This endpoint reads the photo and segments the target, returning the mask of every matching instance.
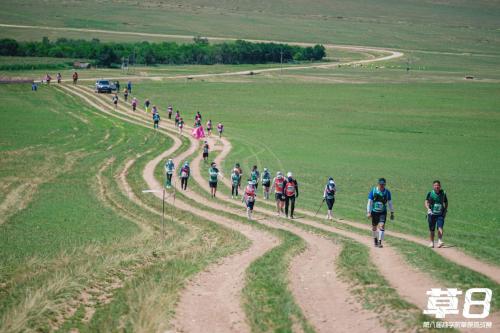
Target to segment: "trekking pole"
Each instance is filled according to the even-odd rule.
[[[324,197],[319,207],[314,216],[316,217],[322,207],[322,206],[325,201]]]
[[[162,232],[164,238],[165,236],[165,223],[164,219],[165,211],[165,188],[163,187],[162,208]]]

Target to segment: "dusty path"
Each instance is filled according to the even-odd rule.
[[[241,299],[240,293],[244,285],[244,273],[249,264],[268,251],[279,244],[279,240],[274,236],[246,225],[191,206],[184,202],[171,196],[167,201],[177,209],[184,210],[232,229],[240,232],[252,241],[251,246],[244,251],[225,258],[218,263],[210,266],[207,270],[194,277],[183,292],[173,324],[175,331],[184,332],[249,332],[250,330],[240,303]],[[151,189],[161,189],[162,185],[154,178],[154,171],[158,165],[173,154],[181,145],[181,140],[176,136],[163,131],[175,141],[173,146],[148,163],[143,171],[143,177]],[[102,111],[115,116],[124,111],[107,111],[101,102],[87,96],[83,89],[74,93]],[[123,188],[128,189],[130,199],[142,205],[144,204],[131,192],[123,174],[120,178]],[[195,151],[198,146],[192,145],[188,150],[175,157],[177,164]],[[129,121],[145,126],[140,118]],[[127,164],[129,168],[135,160],[130,160]],[[162,193],[153,193],[161,199]],[[142,118],[139,113],[135,117]]]
[[[457,264],[482,274],[486,276],[497,283],[500,283],[500,267],[482,261],[469,255],[458,249],[453,247],[446,247],[442,248],[435,248],[434,251],[445,258]],[[413,242],[427,247],[428,240],[415,236],[390,230],[386,232],[387,236],[392,237],[392,236]],[[222,145],[222,150],[215,160],[220,165],[225,159],[230,152],[231,148],[231,143],[225,138],[219,141]],[[368,224],[364,224],[342,219],[334,218],[334,221],[341,223],[367,231],[367,236],[371,231],[371,226]],[[314,218],[314,213],[310,211],[301,209],[296,209],[297,215],[303,215],[310,218]],[[270,200],[271,201],[260,201],[268,207],[268,210],[274,210],[274,201]],[[223,179],[223,182],[229,189],[231,186],[229,179]]]
[[[363,309],[348,292],[349,286],[338,279],[334,269],[334,261],[340,251],[339,246],[331,241],[293,226],[272,220],[258,221],[270,227],[291,231],[301,237],[307,242],[307,249],[293,260],[290,270],[290,275],[292,291],[307,317],[316,329],[321,332],[330,332],[334,326],[338,332],[358,331],[384,332],[378,321],[376,314]],[[175,203],[177,208],[186,210],[238,230],[254,241],[254,245],[244,253],[225,258],[222,263],[200,274],[191,282],[182,295],[174,325],[175,330],[192,332],[201,331],[247,331],[248,327],[244,320],[244,316],[239,310],[240,292],[243,286],[244,271],[252,261],[267,251],[269,247],[255,246],[256,239],[262,242],[263,235],[269,238],[268,234],[232,220],[197,209],[177,199]],[[162,187],[154,177],[154,171],[159,163],[172,156],[170,149],[146,164],[143,175],[151,189]],[[185,194],[190,198],[216,209],[245,216],[244,211],[232,209],[211,201],[188,189]],[[198,142],[189,136],[191,145],[188,150],[173,158],[177,166],[199,148]],[[198,155],[191,163],[193,176],[201,177],[200,171],[201,155]],[[272,245],[276,246],[277,240],[273,239]],[[174,204],[170,198],[169,204]],[[246,230],[239,230],[242,226]]]
[[[383,249],[375,248],[373,246],[371,237],[340,229],[330,225],[326,225],[306,218],[302,218],[295,221],[324,230],[338,234],[356,241],[369,247],[371,260],[391,286],[406,300],[423,310],[427,305],[427,297],[426,292],[431,288],[444,287],[431,276],[408,265],[398,252],[393,248],[386,244]],[[226,156],[231,147],[230,143],[226,140],[219,140],[222,144],[222,151],[215,160],[218,164]],[[256,203],[255,211],[263,214],[267,217],[271,217],[275,216],[274,210],[264,208],[261,204],[264,200],[261,200]],[[500,312],[496,312],[488,317],[488,321],[492,321],[496,327],[500,326]],[[464,321],[464,317],[460,316],[449,316],[450,321]],[[227,195],[222,194],[218,197],[223,201],[234,203]],[[203,179],[198,177],[197,181],[203,186]],[[223,179],[224,185],[229,185],[227,179]],[[462,329],[465,333],[470,330]],[[214,142],[212,138],[212,146],[214,146]],[[286,221],[284,218],[280,221]]]
[[[371,248],[370,254],[374,263],[381,271],[384,276],[388,279],[390,284],[404,297],[421,308],[425,307],[427,300],[425,292],[432,286],[437,285],[435,281],[426,274],[420,272],[409,267],[394,249],[387,247],[382,250]],[[311,298],[311,291],[303,292],[304,296],[300,296],[300,280],[291,280],[294,293],[309,319],[320,332],[327,325],[317,325],[317,321],[321,321],[325,318],[319,310],[315,306],[314,311],[307,310],[312,306],[307,304],[308,298]],[[342,230],[304,219],[299,221],[313,226],[340,234],[353,239],[369,246],[371,245],[371,241],[369,237],[364,237],[354,233]],[[193,162],[192,168],[193,170],[193,176],[201,186],[206,188],[205,182],[199,171],[200,155]],[[310,248],[311,240],[309,237],[308,244],[308,258],[314,257],[318,253],[325,253],[329,249],[321,247],[315,250]],[[225,206],[213,203],[209,205],[215,208],[233,212],[235,211]],[[308,273],[310,276],[329,276],[330,272],[324,269],[319,275],[316,273]],[[223,146],[224,152],[218,157],[225,157],[224,153],[231,148],[227,141]],[[322,290],[322,293],[318,293],[316,297],[320,303],[321,296],[325,297],[325,292],[321,286],[318,290]],[[283,228],[289,230],[295,233],[299,234],[301,229],[297,230],[289,226]],[[268,215],[273,212],[260,209],[256,209]],[[302,260],[303,263],[308,261],[301,256],[295,260]],[[297,268],[295,261],[292,264],[291,271]],[[330,246],[329,253],[335,253],[335,249]],[[322,267],[328,267],[328,260],[327,259]],[[303,275],[304,281],[307,281],[307,274]],[[294,276],[300,276],[300,273],[295,272]],[[488,318],[496,322],[497,318]],[[197,195],[191,192],[190,197]],[[349,318],[343,315],[338,318]],[[208,201],[207,199],[199,198],[203,201]],[[330,304],[330,307],[339,307]],[[194,146],[192,143],[190,153]],[[230,201],[227,197],[222,199]],[[283,225],[283,223],[277,222],[273,222],[279,224]],[[370,320],[369,314],[366,321]],[[346,307],[342,306],[340,307],[346,310]],[[299,236],[306,238],[304,235]],[[332,285],[331,281],[328,285]]]

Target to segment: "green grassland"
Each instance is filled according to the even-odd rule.
[[[408,0],[404,1],[388,0],[369,2],[359,0],[351,1],[321,1],[313,2],[302,0],[290,1],[226,1],[215,4],[202,0],[192,0],[188,2],[158,1],[137,2],[133,1],[110,2],[82,1],[63,3],[53,0],[41,4],[32,0],[22,1],[4,1],[0,18],[1,23],[82,28],[94,28],[108,30],[174,34],[276,39],[290,41],[309,41],[321,43],[328,42],[398,48],[449,51],[499,53],[499,43],[498,18],[500,14],[499,1],[428,1]]]
[[[335,176],[339,189],[336,211],[342,217],[363,221],[367,193],[378,177],[385,176],[394,198],[397,218],[388,228],[425,236],[427,232],[423,202],[435,179],[441,179],[451,201],[447,227],[447,240],[474,255],[496,263],[500,263],[500,254],[495,246],[498,242],[498,234],[492,233],[498,222],[499,199],[493,194],[500,183],[498,175],[492,171],[500,167],[500,160],[497,150],[499,121],[499,89],[497,85],[468,82],[449,84],[339,84],[297,83],[251,78],[241,82],[199,82],[143,83],[136,91],[141,100],[147,97],[161,106],[171,102],[189,120],[197,110],[215,122],[224,121],[226,133],[233,143],[233,150],[223,167],[227,174],[234,162],[242,162],[247,172],[255,162],[260,168],[267,167],[273,172],[290,170],[294,172],[301,186],[299,206],[314,210],[321,201],[322,190],[328,176]]]
[[[0,129],[0,184],[2,191],[0,282],[0,332],[70,330],[77,327],[81,332],[111,331],[117,328],[118,321],[132,331],[156,331],[168,327],[179,292],[187,279],[218,259],[245,248],[249,245],[242,235],[188,214],[173,211],[173,220],[168,219],[164,237],[160,237],[161,202],[154,201],[155,214],[129,201],[128,195],[121,192],[117,180],[126,160],[142,154],[141,161],[128,172],[132,190],[139,192],[146,187],[141,176],[143,164],[170,146],[171,140],[146,129],[111,118],[104,117],[80,101],[52,87],[43,87],[36,93],[31,93],[29,85],[1,85],[0,90],[2,97]],[[89,307],[95,311],[90,321],[84,319]],[[154,313],[141,310],[153,307],[163,310]],[[80,294],[89,292],[87,301],[82,301]]]

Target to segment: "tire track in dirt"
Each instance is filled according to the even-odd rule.
[[[430,276],[408,266],[407,264],[393,248],[385,247],[383,256],[380,250],[371,248],[371,239],[357,234],[321,224],[317,222],[305,220],[299,222],[301,222],[321,229],[339,234],[364,244],[370,247],[370,255],[372,260],[389,282],[398,292],[403,297],[422,309],[426,307],[427,301],[426,291],[432,286],[439,286]],[[223,149],[216,160],[220,162],[229,152],[231,148],[230,142],[224,138],[221,140]],[[198,177],[197,182],[203,187],[203,180],[201,175],[193,175]],[[489,319],[495,323],[499,322],[497,314]],[[263,210],[258,206],[255,210],[268,214],[268,215],[273,213]],[[307,306],[302,303],[301,306],[307,314]],[[193,165],[193,169],[199,169],[199,164]],[[351,222],[354,226],[359,227],[357,223]],[[227,185],[228,181],[224,178],[223,182]],[[220,209],[227,208],[222,206],[216,209]],[[312,318],[309,318],[313,324],[315,324]],[[312,213],[306,212],[308,216]],[[213,147],[217,146],[212,143]],[[190,129],[186,128],[187,132]]]
[[[435,248],[434,251],[443,257],[459,265],[467,268],[486,276],[493,281],[500,284],[500,267],[494,265],[480,260],[471,256],[456,248],[450,247],[444,247],[442,248]],[[403,239],[420,245],[427,246],[428,242],[427,240],[419,237],[399,232],[391,231],[387,231],[386,235]],[[230,152],[231,148],[231,144],[225,137],[220,140],[222,144],[223,148],[222,150],[215,160],[218,164],[222,163]],[[341,223],[371,232],[371,226],[366,224],[359,223],[343,219],[334,218],[335,222]],[[302,209],[296,209],[296,212],[311,218],[315,218],[315,213]],[[229,179],[223,179],[223,182],[229,189],[231,186]],[[267,201],[263,201],[266,206],[274,207],[273,202]]]
[[[338,234],[356,241],[369,247],[371,260],[394,289],[404,298],[421,309],[426,309],[428,297],[425,292],[432,288],[436,288],[442,285],[428,274],[409,266],[396,250],[386,244],[383,249],[374,248],[371,237],[367,237],[356,233],[340,229],[305,218],[296,219],[297,222],[320,229]],[[231,147],[230,143],[227,139],[223,138],[219,140],[222,144],[222,151],[215,159],[216,163],[220,164],[225,157],[229,154]],[[493,327],[500,327],[500,311],[489,315],[487,319],[493,323]],[[255,211],[262,213],[268,216],[274,216],[274,211],[256,206]],[[462,315],[456,316],[449,316],[449,321],[464,321]],[[228,189],[231,185],[227,179],[223,179],[224,184]],[[474,332],[474,329],[461,329],[461,331],[468,332]],[[228,196],[221,199],[230,203],[231,201]],[[357,223],[351,222],[350,224],[357,227]],[[313,214],[306,211],[308,216]],[[462,264],[458,259],[457,264]]]
[[[303,300],[300,304],[308,317],[319,332],[330,332],[333,326],[340,332],[348,332],[354,329],[371,332],[381,332],[386,331],[380,326],[375,314],[363,309],[348,292],[348,285],[337,278],[334,268],[334,261],[340,252],[340,246],[331,241],[293,226],[286,225],[275,221],[258,221],[270,227],[287,230],[303,238],[308,244],[307,249],[301,255],[294,259],[291,267],[292,287],[294,296]],[[226,283],[221,283],[218,272],[202,272],[196,279],[197,283],[191,283],[186,290],[179,305],[179,311],[174,323],[175,329],[190,331],[223,331],[229,323],[221,323],[213,318],[225,318],[224,313],[231,313],[229,322],[237,325],[230,326],[230,331],[240,331],[245,328],[236,326],[243,322],[244,315],[238,317],[228,306],[224,312],[220,309],[210,310],[214,304],[219,304],[221,300],[227,298],[227,290],[231,290]],[[170,153],[164,152],[146,165],[143,175],[151,188],[160,188],[161,184],[154,178],[154,171],[157,165],[166,158],[170,157]],[[241,266],[239,270],[233,268],[229,269],[221,265],[219,270],[224,274],[239,272],[238,276],[239,284],[233,283],[233,291],[239,298],[243,283],[244,271],[251,261]],[[173,159],[177,165],[195,152],[199,147],[197,141],[189,137],[191,145],[187,151]],[[202,156],[197,156],[192,163],[192,172],[201,177],[199,170]],[[198,194],[188,190],[186,194],[192,199],[202,202],[207,200]],[[207,204],[213,208],[235,214],[235,211],[214,203]],[[242,224],[231,220],[229,227]],[[196,214],[191,206],[187,205],[184,208]],[[221,220],[221,216],[212,216],[208,219]],[[207,302],[200,304],[200,295],[205,295],[202,300]],[[240,211],[236,211],[239,216],[246,216]],[[206,212],[200,212],[203,216],[208,217]],[[216,288],[223,285],[222,290]],[[194,322],[192,318],[199,318]],[[161,194],[157,193],[158,198]]]
[[[250,330],[240,303],[240,293],[244,284],[244,274],[247,267],[256,259],[279,244],[279,240],[275,237],[249,226],[191,206],[179,199],[175,200],[175,196],[168,199],[167,203],[174,205],[176,209],[184,210],[232,229],[240,232],[252,241],[251,247],[244,251],[225,258],[218,263],[210,266],[209,269],[195,276],[183,292],[178,309],[178,314],[172,323],[176,331],[201,332],[249,332]],[[143,177],[151,189],[160,189],[164,187],[155,179],[154,172],[158,164],[170,156],[177,150],[170,148],[149,162],[143,172]],[[197,145],[192,145],[188,150],[175,157],[176,165],[197,150]],[[109,114],[116,111],[106,112],[100,104],[93,101],[82,91],[79,95],[92,105]],[[181,144],[180,139],[172,134],[163,132],[173,139],[178,148]],[[143,124],[140,118],[129,122]],[[162,193],[154,193],[157,197],[162,198]],[[131,200],[138,201],[136,197],[130,196]],[[133,164],[133,160],[127,163]]]

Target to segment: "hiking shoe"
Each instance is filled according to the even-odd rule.
[[[434,242],[430,242],[428,246],[430,248],[434,248]]]
[[[378,242],[377,238],[374,238],[374,246],[377,247],[378,247]]]
[[[444,245],[444,243],[440,240],[438,240],[438,248],[442,248]]]

